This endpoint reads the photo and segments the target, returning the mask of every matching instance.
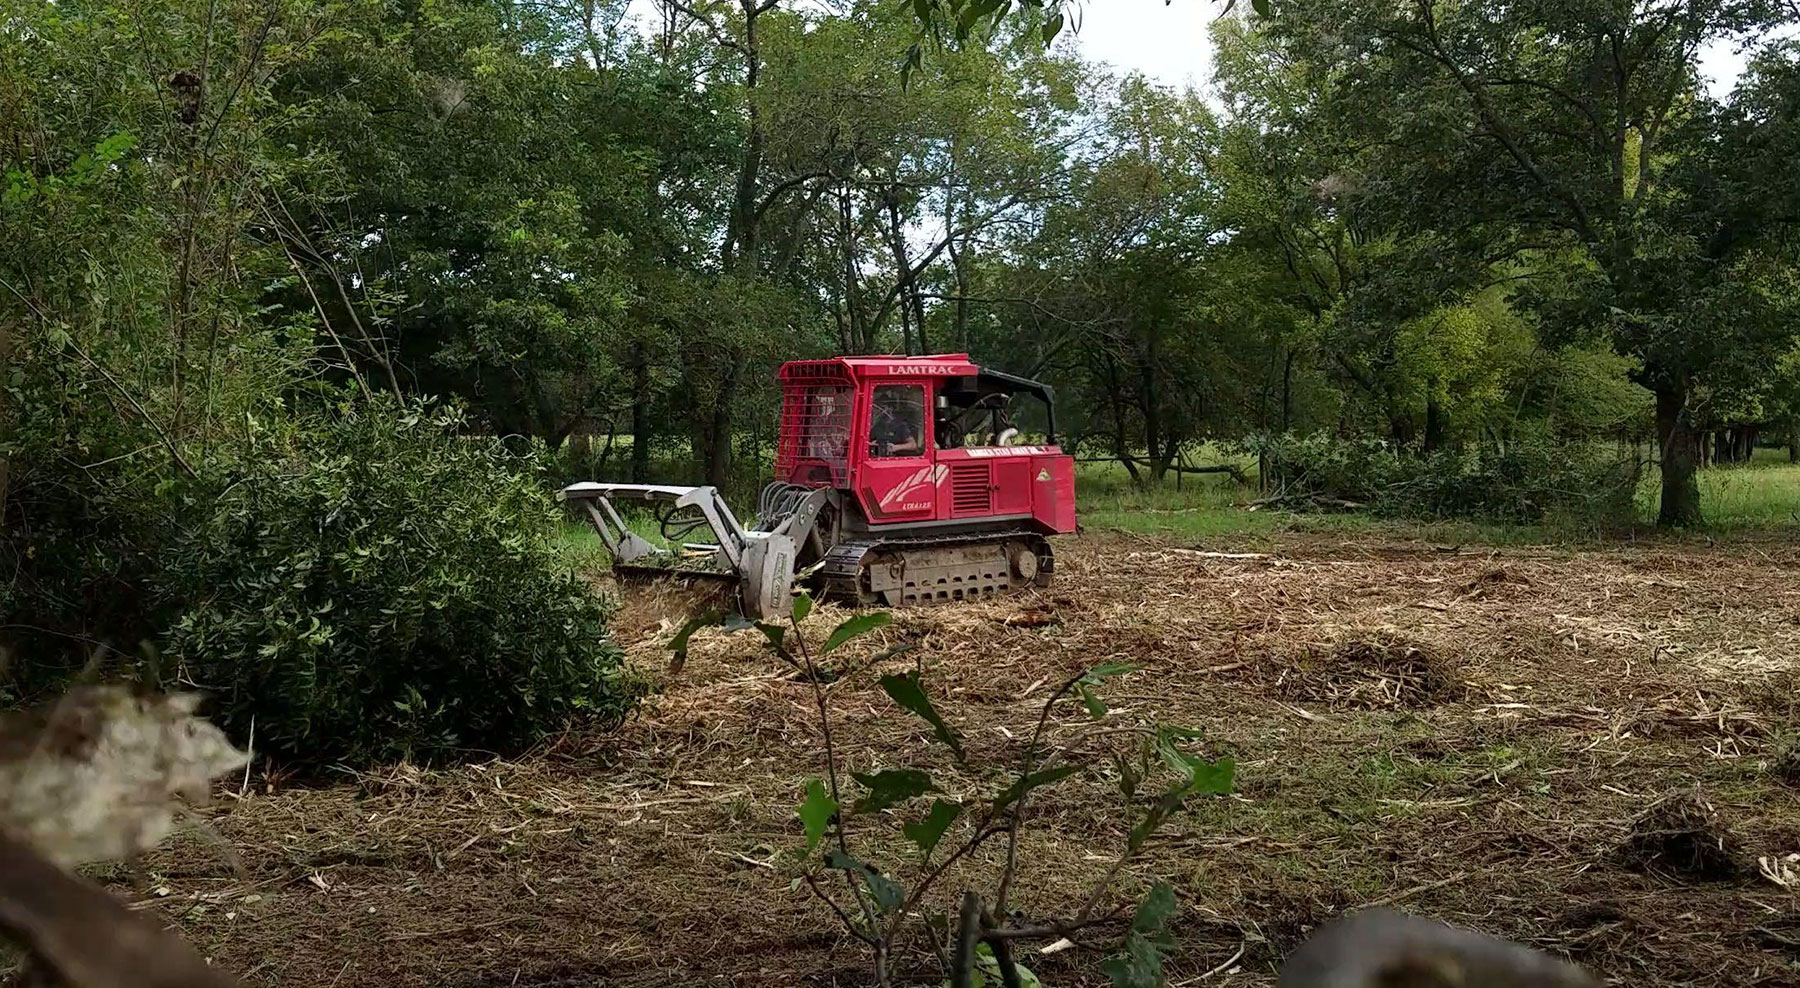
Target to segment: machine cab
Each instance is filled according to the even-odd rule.
[[[965,354],[924,357],[877,356],[788,363],[781,371],[783,397],[775,479],[804,487],[837,489],[850,496],[871,529],[926,526],[937,533],[1019,526],[1051,535],[1075,530],[1073,461],[1056,444],[1052,391],[1040,383],[976,367]],[[1018,421],[1040,418],[1045,445],[1021,445]]]

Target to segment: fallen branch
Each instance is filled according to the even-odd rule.
[[[79,988],[231,988],[237,982],[209,966],[192,948],[145,916],[132,911],[97,886],[68,874],[12,835],[0,831],[0,931],[26,948],[34,959],[55,974],[59,983]]]

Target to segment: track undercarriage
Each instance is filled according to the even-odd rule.
[[[912,539],[878,539],[843,543],[830,550],[820,574],[826,594],[859,603],[892,606],[917,606],[981,599],[1032,587],[1048,587],[1054,570],[1054,557],[1047,539],[1039,535],[1024,532]]]

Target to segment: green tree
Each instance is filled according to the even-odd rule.
[[[1132,76],[1112,90],[1096,126],[1084,138],[1082,156],[1069,165],[1069,194],[1045,208],[1042,224],[1019,243],[1017,257],[994,271],[991,296],[1006,301],[986,345],[1008,363],[1034,373],[1046,371],[1070,392],[1075,430],[1106,436],[1112,453],[1134,475],[1157,481],[1177,463],[1183,445],[1199,437],[1227,403],[1218,400],[1217,386],[1231,377],[1219,364],[1233,353],[1204,297],[1204,261],[1217,232],[1215,208],[1219,190],[1209,167],[1219,131],[1210,109],[1194,94],[1177,94]]]
[[[1346,3],[1283,3],[1271,27],[1312,70],[1328,75],[1342,114],[1371,148],[1371,202],[1413,231],[1455,232],[1461,254],[1472,248],[1517,257],[1558,257],[1520,292],[1550,341],[1599,334],[1640,363],[1637,378],[1654,393],[1664,483],[1660,520],[1665,525],[1689,525],[1700,520],[1691,401],[1697,389],[1745,364],[1767,363],[1793,332],[1776,317],[1760,284],[1764,246],[1786,218],[1766,208],[1776,170],[1753,172],[1729,187],[1705,176],[1720,154],[1744,161],[1764,161],[1759,149],[1781,139],[1762,131],[1777,109],[1711,107],[1698,84],[1697,53],[1710,41],[1788,21],[1795,13],[1750,0],[1620,4],[1608,2],[1499,4],[1474,2]],[[1756,128],[1733,123],[1733,114],[1757,119]]]

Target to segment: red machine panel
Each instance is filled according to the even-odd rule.
[[[928,522],[1009,521],[1050,535],[1075,531],[1074,461],[1055,446],[986,446],[939,448],[933,421],[939,390],[983,373],[964,354],[932,357],[879,356],[796,362],[785,365],[780,375],[785,389],[775,475],[789,483],[851,491],[872,526],[901,528]]]

